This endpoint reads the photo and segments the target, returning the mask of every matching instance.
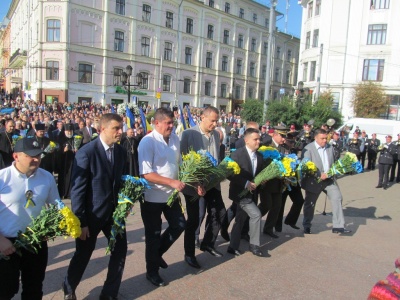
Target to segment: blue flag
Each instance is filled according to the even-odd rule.
[[[128,128],[133,128],[134,126],[135,118],[133,114],[130,110],[126,104],[126,118],[127,118],[126,120]]]
[[[111,113],[115,113],[115,110],[113,105],[111,103]]]
[[[141,119],[142,127],[143,127],[144,135],[148,134],[147,133],[146,119],[142,109],[143,108],[139,107],[139,111]]]
[[[132,96],[132,102],[136,104],[137,105],[138,105],[137,100],[137,96]]]
[[[180,105],[179,104],[180,116],[180,117],[182,124],[184,128],[184,130],[188,129],[186,127],[186,123],[184,118],[182,109]]]
[[[190,112],[190,110],[189,106],[187,106],[188,118],[190,127],[192,127],[196,126],[196,123],[193,118]]]

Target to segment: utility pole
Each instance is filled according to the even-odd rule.
[[[271,0],[270,14],[269,31],[268,45],[267,58],[267,65],[265,83],[264,102],[263,117],[266,118],[266,115],[268,107],[268,101],[270,98],[270,88],[271,84],[270,84],[272,57],[272,49],[273,37],[273,33],[275,29],[275,8],[278,4],[278,0]]]
[[[320,49],[320,53],[318,61],[319,66],[318,64],[317,82],[316,88],[315,99],[313,100],[317,101],[319,99],[320,91],[320,86],[321,82],[320,82],[322,62],[323,49],[323,45],[321,42]]]

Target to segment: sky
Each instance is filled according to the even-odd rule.
[[[293,34],[298,37],[300,37],[301,23],[301,15],[302,11],[301,6],[297,4],[297,0],[288,0],[289,4],[288,20],[287,33],[289,34]],[[7,13],[11,2],[11,0],[1,0],[0,11],[0,23]],[[284,14],[286,13],[286,4],[287,0],[278,0],[277,12],[278,11]],[[285,17],[283,16],[278,20],[277,25],[281,32],[284,32],[285,26]],[[258,2],[269,7],[271,0],[255,0]]]

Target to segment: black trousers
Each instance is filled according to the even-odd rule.
[[[283,192],[282,197],[282,202],[281,207],[275,227],[275,228],[282,229],[282,225],[285,206],[286,200],[288,195],[292,201],[292,205],[288,214],[285,219],[285,224],[292,225],[296,225],[304,203],[304,198],[299,185],[291,186],[291,192],[287,189]]]
[[[178,201],[175,201],[171,207],[164,203],[156,203],[144,201],[141,205],[141,215],[143,220],[145,231],[145,242],[146,248],[145,252],[147,273],[150,275],[154,275],[158,273],[160,263],[160,259],[162,256],[172,245],[179,237],[185,229],[186,222],[180,205]],[[168,223],[168,226],[165,231],[161,234],[162,228],[162,222],[161,215],[163,213]]]
[[[207,214],[204,237],[202,241],[202,246],[207,246],[214,247],[221,225],[225,216],[226,212],[221,193],[222,192],[214,188],[213,188],[204,195],[205,204],[207,209]],[[185,195],[187,214],[187,222],[184,237],[184,241],[185,255],[193,257],[195,254],[195,232],[199,225],[199,205],[198,200],[192,201],[192,196],[188,195]]]
[[[264,226],[263,230],[264,232],[269,231],[273,231],[273,227],[275,227],[279,214],[281,208],[282,200],[282,193],[278,192],[273,194],[264,188],[260,190],[260,202],[258,206],[262,216],[268,213]]]
[[[112,218],[103,224],[89,225],[89,230],[90,236],[86,240],[76,239],[76,250],[70,262],[64,284],[64,292],[71,293],[75,291],[80,281],[89,262],[96,245],[98,233],[99,234],[101,230],[109,241],[113,219]],[[114,249],[111,253],[108,266],[108,270],[106,280],[103,285],[102,294],[113,297],[117,297],[117,296],[121,282],[124,269],[127,250],[127,245],[126,232],[124,232],[123,236],[117,235]]]
[[[43,293],[42,288],[48,260],[48,251],[47,242],[42,242],[37,254],[34,254],[22,248],[21,251],[22,255],[15,253],[9,256],[9,260],[0,259],[0,300],[12,299],[19,289],[19,280],[21,276],[22,289],[21,298],[23,300],[37,300],[42,299]]]
[[[376,165],[377,153],[375,152],[368,152],[368,163],[367,168],[370,170],[375,170]]]
[[[400,180],[400,160],[396,159],[394,159],[393,162],[391,169],[390,175],[390,179],[389,179],[392,183],[396,178],[396,182],[399,182]],[[397,177],[396,174],[396,166],[397,168]]]
[[[360,152],[359,156],[358,154],[357,157],[361,164],[364,170],[366,155],[366,151],[362,151],[364,152]]]
[[[388,184],[389,176],[389,172],[392,165],[386,164],[379,164],[378,169],[379,167],[379,173],[378,186],[387,186]]]

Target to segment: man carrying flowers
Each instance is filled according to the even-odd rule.
[[[16,143],[13,155],[14,161],[12,165],[0,171],[0,256],[6,256],[6,259],[0,259],[0,299],[11,299],[18,292],[20,275],[23,288],[21,295],[22,300],[27,299],[31,300],[42,299],[43,293],[42,288],[48,257],[47,241],[42,241],[37,247],[37,253],[32,253],[22,247],[20,255],[16,253],[16,249],[13,245],[19,231],[24,231],[34,218],[40,214],[43,206],[50,203],[55,204],[55,199],[59,199],[57,188],[54,178],[50,173],[40,168],[42,150],[38,142],[31,138],[23,138]]]
[[[302,159],[307,159],[315,163],[317,170],[316,176],[304,176],[301,181],[301,187],[305,190],[304,217],[303,221],[304,233],[311,234],[311,224],[314,214],[316,202],[321,192],[323,192],[327,195],[331,202],[332,208],[332,222],[333,224],[332,233],[350,233],[351,231],[344,228],[344,218],[342,206],[342,195],[334,176],[328,178],[328,173],[334,161],[334,153],[331,145],[327,144],[327,132],[322,129],[317,129],[315,132],[315,141],[307,145],[302,152]]]

